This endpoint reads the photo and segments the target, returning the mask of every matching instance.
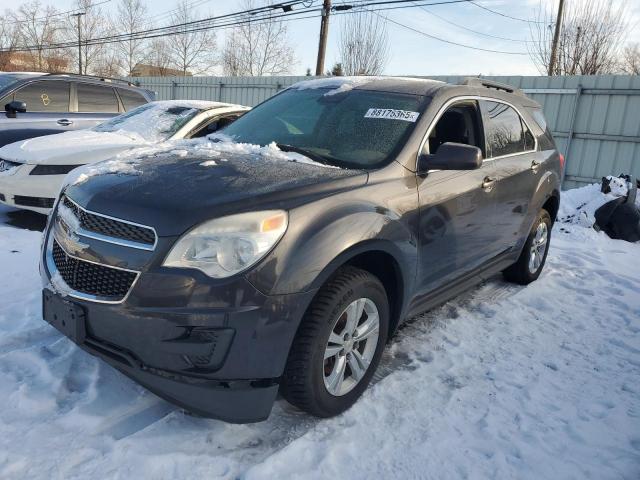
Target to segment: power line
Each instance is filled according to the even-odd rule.
[[[485,6],[480,4],[473,0],[469,0],[471,4],[475,5],[475,6],[492,13],[503,17],[522,22],[531,23],[547,23],[543,21],[525,19],[508,15],[498,11],[493,10]]]
[[[83,40],[84,45],[89,46],[106,44],[184,34],[213,29],[225,29],[249,23],[259,24],[275,20],[287,21],[298,20],[317,17],[321,10],[320,8],[311,8],[314,2],[302,0],[293,0],[275,4],[183,23],[122,34]],[[472,2],[471,0],[444,0],[426,3],[418,2],[414,0],[385,0],[375,1],[357,0],[348,5],[339,5],[333,8],[335,14],[351,14],[360,9],[364,9],[374,12],[410,8]],[[527,53],[504,51],[480,48],[451,41],[418,30],[390,19],[386,19],[392,23],[438,41],[466,48],[504,54],[517,55],[523,55]],[[26,46],[14,49],[12,51],[50,50],[68,48],[74,45],[71,41],[55,44]],[[293,5],[302,4],[303,10],[292,10]],[[275,9],[282,9],[283,13],[273,15]],[[371,9],[367,7],[381,7]]]
[[[384,19],[384,20],[424,36],[438,41],[465,48],[482,51],[494,53],[506,54],[511,55],[527,55],[527,52],[520,52],[504,51],[489,49],[463,44],[456,42],[448,40],[435,36],[401,23],[396,21],[392,19],[381,15],[374,11],[371,13],[373,13]]]
[[[525,43],[532,43],[532,40],[515,39],[493,35],[491,34],[475,30],[456,23],[452,21],[448,20],[444,17],[440,15],[430,11],[425,8],[421,6],[419,8],[426,13],[435,17],[449,24],[461,29],[480,35],[501,40],[514,42]]]

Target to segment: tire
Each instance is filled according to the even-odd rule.
[[[550,215],[546,210],[542,209],[538,215],[524,246],[520,256],[516,262],[510,267],[503,271],[503,275],[506,280],[522,285],[526,285],[536,280],[539,276],[544,266],[550,244],[552,223]],[[545,240],[543,245],[540,244],[541,235],[544,235]],[[538,247],[534,248],[537,243]]]
[[[281,384],[281,392],[288,402],[306,412],[319,417],[332,417],[345,411],[353,405],[366,389],[379,363],[387,338],[389,322],[389,304],[386,292],[378,278],[363,270],[348,265],[337,271],[319,291],[304,316],[291,348]],[[366,337],[367,328],[374,325],[376,309],[378,321],[377,338],[372,327]],[[341,365],[344,380],[337,385]],[[356,330],[350,330],[354,323],[351,319],[355,319]],[[366,361],[370,361],[366,368],[362,368]],[[344,337],[353,331],[353,336]],[[325,354],[334,354],[325,359]]]

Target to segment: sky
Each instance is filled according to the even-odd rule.
[[[389,20],[387,24],[390,46],[389,58],[384,75],[537,75],[539,72],[527,53],[527,44],[521,40],[530,40],[530,24],[488,12],[470,3],[452,3],[421,8],[417,7],[382,12]],[[290,73],[296,75],[304,75],[308,68],[315,71],[320,18],[314,18],[288,22],[289,37],[295,49],[297,61]],[[540,1],[556,9],[557,0],[479,0],[481,4],[504,14],[525,19],[536,19]],[[201,5],[195,10],[202,16],[220,15],[242,10],[242,0],[187,0]],[[340,59],[338,49],[343,16],[335,15],[330,18],[330,24],[325,69],[329,68]],[[629,41],[640,42],[640,0],[616,0],[627,4],[627,11],[631,25]],[[178,0],[145,0],[152,16],[161,20],[169,17],[165,14],[176,7]],[[477,47],[521,54],[510,54],[487,52],[453,45],[429,38],[413,30],[416,30],[454,42]],[[45,5],[52,5],[61,10],[74,9],[74,0],[40,0]],[[509,39],[501,40],[474,33],[446,22],[437,16],[469,29]],[[0,0],[0,10],[27,2],[23,1]],[[101,7],[115,12],[118,0],[112,0]],[[216,35],[219,48],[224,44],[224,31]],[[348,0],[333,0],[333,5],[348,4]],[[314,0],[315,5],[321,4],[323,0]],[[397,24],[407,25],[408,29]]]

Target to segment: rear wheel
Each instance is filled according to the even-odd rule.
[[[320,417],[330,417],[344,412],[357,400],[367,387],[371,378],[377,367],[386,342],[389,320],[389,305],[384,287],[376,277],[365,271],[352,267],[343,267],[323,286],[309,308],[296,335],[285,369],[282,385],[282,393],[289,402],[307,412]]]
[[[536,280],[539,276],[544,266],[548,252],[552,224],[550,215],[546,210],[542,209],[537,218],[526,241],[521,254],[516,263],[515,263],[503,272],[504,278],[509,281],[524,285],[528,284]]]

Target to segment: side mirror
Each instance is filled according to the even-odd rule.
[[[24,113],[28,110],[25,102],[15,100],[5,105],[5,111],[7,116],[13,118],[15,117],[16,113]]]
[[[440,145],[435,154],[421,154],[418,161],[418,173],[425,173],[429,170],[473,170],[481,167],[483,161],[482,152],[478,147],[464,144],[449,142]]]

